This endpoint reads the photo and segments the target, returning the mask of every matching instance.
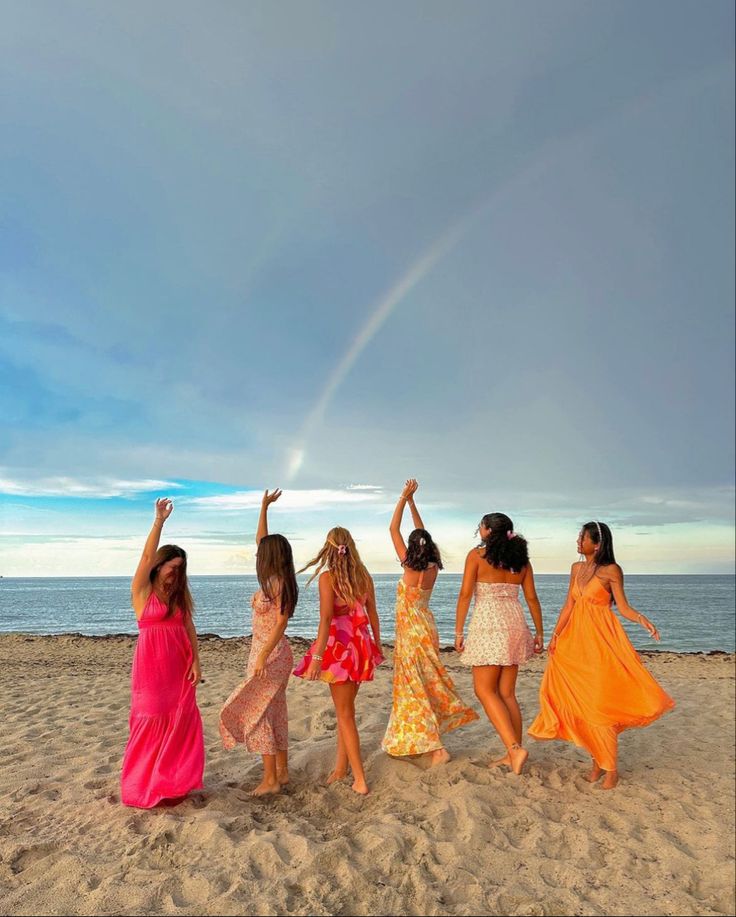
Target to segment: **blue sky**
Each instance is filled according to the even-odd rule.
[[[579,523],[595,517],[611,523],[624,567],[633,572],[721,572],[733,570],[734,12],[731,2],[405,3],[317,3],[5,3],[0,40],[2,138],[0,148],[0,563],[4,575],[125,574],[134,566],[154,495],[167,492],[177,501],[169,535],[189,548],[193,572],[248,572],[258,493],[266,486],[286,488],[273,522],[295,540],[297,559],[306,559],[332,524],[349,524],[374,570],[396,569],[386,529],[395,495],[407,476],[419,477],[428,524],[458,570],[482,513],[503,509],[529,538],[537,570],[567,570]]]

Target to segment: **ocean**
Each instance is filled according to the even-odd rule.
[[[659,645],[650,639],[641,627],[622,621],[636,649],[657,649],[678,652],[736,651],[734,607],[735,583],[734,575],[626,575],[626,591],[631,604],[655,623],[662,637]],[[87,635],[136,634],[135,617],[129,602],[130,577],[86,578],[0,578],[0,632],[21,632],[33,634],[79,633]],[[196,576],[189,579],[195,602],[195,619],[198,632],[231,637],[250,633],[250,597],[257,586],[256,576]],[[455,605],[461,581],[460,574],[443,574],[439,576],[430,602],[443,646],[453,643]],[[539,575],[535,576],[547,634],[551,633],[567,591],[567,575]],[[286,633],[309,638],[316,636],[318,617],[318,597],[315,583],[304,590],[305,575],[301,577],[299,605]],[[392,643],[394,636],[394,607],[397,577],[394,573],[374,576],[382,639]]]

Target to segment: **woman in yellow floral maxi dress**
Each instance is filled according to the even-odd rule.
[[[404,574],[397,587],[396,622],[392,710],[382,747],[391,757],[428,755],[432,765],[446,763],[450,758],[440,735],[478,719],[476,712],[465,704],[458,695],[452,680],[439,658],[439,640],[433,615],[428,604],[441,562],[440,553],[423,524],[413,499],[418,485],[414,479],[407,482],[397,504],[390,528],[393,541],[404,568]],[[409,503],[415,527],[406,545],[399,531],[404,508]]]

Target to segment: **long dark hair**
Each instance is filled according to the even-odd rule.
[[[482,542],[485,549],[484,559],[494,567],[508,570],[513,573],[519,573],[529,564],[529,559],[527,541],[520,535],[514,533],[512,520],[504,513],[491,513],[483,516],[480,524],[489,530],[489,534]]]
[[[585,523],[582,527],[581,533],[587,532],[591,540],[596,547],[594,558],[594,563],[595,567],[604,566],[616,563],[614,554],[612,533],[608,525],[604,523],[594,521]]]
[[[154,565],[149,574],[149,580],[153,587],[158,576],[161,567],[166,563],[174,559],[181,558],[183,562],[176,567],[176,577],[168,594],[166,618],[170,617],[180,608],[184,616],[193,616],[194,605],[187,579],[187,555],[185,550],[176,545],[162,545],[156,552]]]
[[[439,549],[426,529],[419,528],[412,531],[407,541],[407,552],[402,565],[410,569],[418,571],[424,571],[433,563],[441,570],[443,566]]]
[[[293,617],[298,598],[298,589],[291,545],[285,537],[279,534],[270,534],[262,537],[258,545],[256,556],[256,574],[263,594],[269,601],[277,597],[274,593],[274,580],[280,584],[280,612]]]

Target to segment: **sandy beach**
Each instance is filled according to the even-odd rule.
[[[501,747],[485,718],[447,737],[453,760],[444,767],[425,771],[419,762],[388,759],[379,749],[390,706],[391,660],[358,695],[358,719],[371,796],[358,798],[347,785],[321,786],[334,754],[335,718],[326,686],[290,680],[291,783],[278,798],[254,799],[245,794],[260,774],[260,758],[222,748],[216,724],[220,704],[243,675],[248,641],[203,637],[200,644],[205,684],[199,688],[207,751],[206,788],[175,807],[141,811],[119,805],[119,767],[126,738],[133,637],[42,637],[0,635],[0,691],[3,731],[0,765],[0,914],[506,914],[510,915],[575,914],[734,914],[734,656],[646,654],[646,663],[679,706],[648,729],[625,732],[620,740],[621,784],[610,793],[585,783],[586,754],[566,744],[530,742],[530,763],[521,778],[484,766]],[[540,658],[521,670],[518,693],[527,724],[537,709],[537,693],[544,662]],[[478,709],[468,672],[450,652],[442,654],[464,697]],[[296,658],[305,644],[294,640]]]

